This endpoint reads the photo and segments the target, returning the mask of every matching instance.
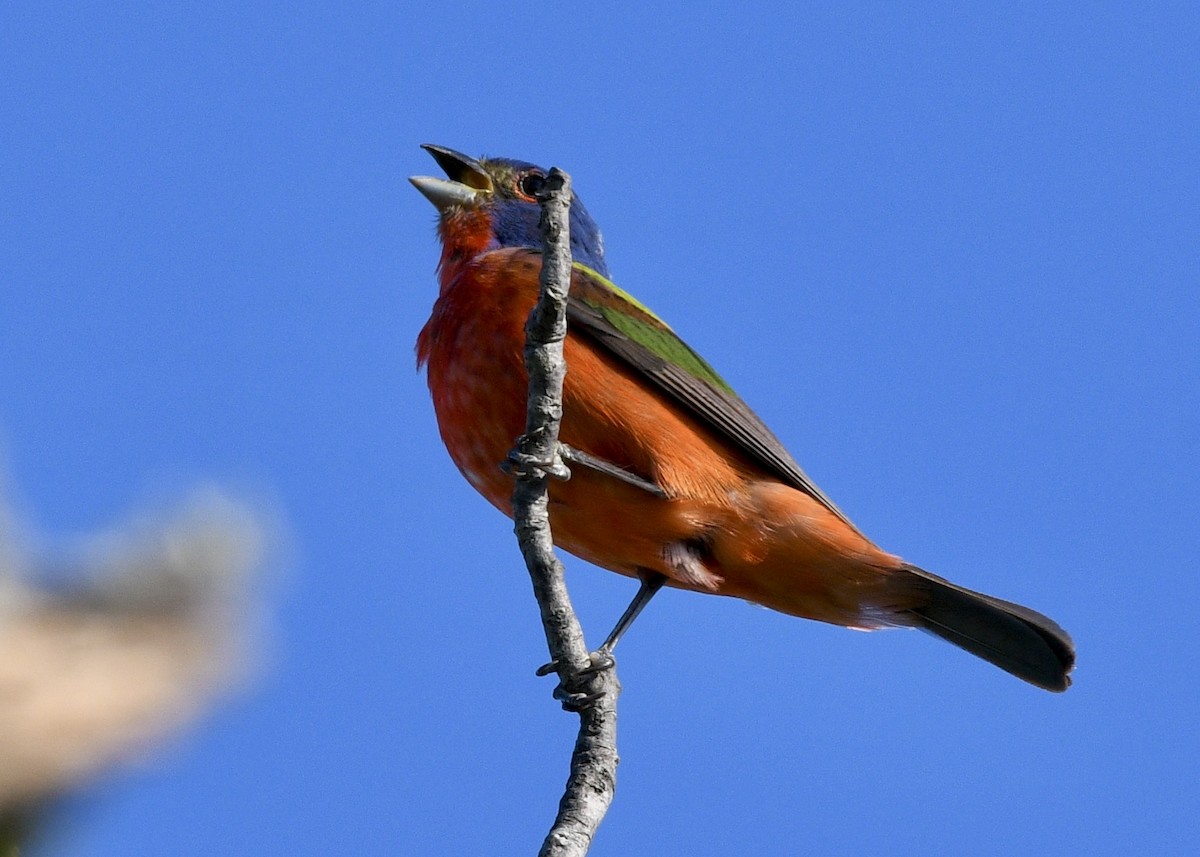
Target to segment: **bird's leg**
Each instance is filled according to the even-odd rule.
[[[664,498],[668,496],[661,487],[613,463],[563,443],[559,443],[557,453],[550,461],[522,452],[529,440],[523,435],[501,465],[502,471],[514,475],[525,475],[538,469],[553,477],[564,480],[569,479],[571,474],[564,462],[571,462],[634,486],[657,497]]]
[[[643,569],[639,575],[641,583],[637,592],[600,648],[590,654],[591,665],[563,679],[555,690],[554,696],[562,702],[565,709],[576,711],[594,702],[600,695],[573,691],[570,686],[578,686],[579,682],[599,672],[612,668],[615,664],[613,650],[625,632],[667,580],[666,575]],[[558,670],[558,661],[552,661],[538,668],[536,675],[544,676]]]
[[[609,476],[639,488],[657,497],[664,498],[668,495],[661,487],[638,476],[612,463],[565,444],[560,443],[559,448],[560,454],[563,459]]]
[[[640,584],[638,591],[598,651],[605,654],[611,659],[611,654],[620,639],[633,622],[666,582],[667,577],[661,573],[642,569],[639,574]]]

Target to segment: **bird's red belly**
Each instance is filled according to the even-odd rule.
[[[549,511],[555,544],[599,566],[627,575],[650,569],[664,574],[678,586],[740,597],[792,614],[847,625],[873,624],[873,602],[886,601],[886,570],[899,562],[873,545],[813,498],[756,469],[716,436],[587,339],[568,336],[562,441],[623,467],[666,488],[666,499],[576,464],[571,480],[551,482]],[[509,281],[475,280],[489,299],[458,303],[462,294],[444,293],[422,336],[420,350],[428,365],[429,383],[443,441],[462,474],[489,502],[511,517],[512,480],[499,467],[524,429],[528,379],[523,366],[524,322],[535,296],[532,289],[516,291]],[[710,580],[690,580],[671,564],[668,547],[702,543]]]
[[[525,372],[515,369],[511,349],[476,348],[466,359],[439,360],[436,350],[429,361],[429,378],[441,435],[450,455],[466,479],[493,505],[511,517],[512,479],[499,468],[524,428],[527,391]],[[699,524],[693,502],[665,500],[633,486],[576,464],[570,480],[551,482],[549,511],[555,543],[566,550],[600,566],[631,576],[641,569],[667,571],[661,549],[669,541],[691,538]],[[589,450],[620,445],[620,437],[607,436],[600,442],[575,430],[574,410],[565,408],[561,435],[564,442]]]

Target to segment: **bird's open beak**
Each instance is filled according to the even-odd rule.
[[[493,192],[493,182],[478,161],[454,150],[430,144],[423,144],[422,148],[429,152],[448,176],[449,180],[424,176],[410,177],[410,182],[441,212],[452,206],[471,206],[479,203],[482,197]]]

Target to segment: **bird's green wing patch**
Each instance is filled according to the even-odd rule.
[[[573,284],[572,296],[599,313],[609,325],[628,338],[668,363],[678,366],[702,381],[733,395],[733,389],[706,361],[685,343],[652,311],[631,295],[592,269],[577,262],[573,266],[580,275]]]
[[[748,457],[784,481],[811,495],[853,528],[847,516],[811,481],[775,436],[710,365],[672,331],[670,327],[642,303],[587,266],[575,262],[567,314],[573,330],[587,336],[623,360],[732,443]]]

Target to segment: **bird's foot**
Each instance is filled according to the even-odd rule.
[[[544,454],[532,454],[524,451],[529,448],[535,446],[535,439],[527,435],[522,435],[500,466],[505,473],[514,476],[532,477],[546,476],[565,481],[571,478],[571,473],[557,447],[549,457]]]
[[[603,648],[589,654],[589,665],[574,673],[560,677],[560,681],[553,693],[554,698],[562,704],[564,710],[578,712],[590,707],[605,695],[605,689],[596,689],[596,677],[603,673],[615,668],[615,657]],[[554,660],[538,668],[536,672],[537,676],[545,676],[559,671],[559,663]]]

